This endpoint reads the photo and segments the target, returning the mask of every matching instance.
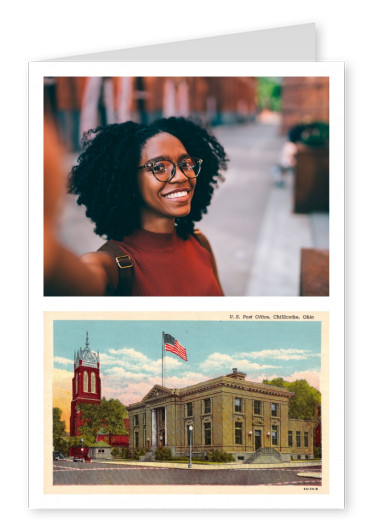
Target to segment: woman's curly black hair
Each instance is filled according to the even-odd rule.
[[[167,132],[179,139],[189,154],[203,159],[202,169],[196,184],[189,215],[176,219],[176,231],[185,240],[193,231],[195,221],[199,221],[207,211],[213,192],[218,180],[223,180],[221,170],[226,170],[228,160],[224,149],[215,138],[203,127],[183,117],[157,120],[150,125],[138,124],[130,121],[120,124],[113,124],[91,130],[84,134],[83,141],[84,151],[79,157],[76,165],[72,168],[68,182],[68,192],[78,195],[77,204],[86,206],[86,216],[95,223],[95,233],[108,239],[121,240],[140,227],[140,203],[137,180],[138,167],[140,163],[142,149],[148,139],[162,132]]]

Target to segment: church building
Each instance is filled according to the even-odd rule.
[[[230,453],[238,460],[256,460],[267,463],[269,458],[280,461],[289,461],[293,458],[304,459],[314,458],[314,429],[317,422],[298,419],[289,419],[288,413],[289,401],[293,394],[284,388],[245,380],[246,374],[234,368],[232,373],[180,389],[173,389],[155,385],[141,401],[128,406],[130,433],[129,449],[143,448],[150,451],[162,446],[169,447],[174,457],[188,455],[190,443],[190,434],[192,433],[192,452],[194,456],[205,458],[211,451],[216,450]]]
[[[90,403],[99,405],[101,401],[101,386],[99,353],[92,351],[89,347],[88,333],[86,333],[86,344],[84,349],[80,348],[74,355],[74,375],[72,379],[72,394],[70,424],[70,437],[80,436],[81,432],[80,428],[85,424],[85,420],[82,416],[78,406],[83,403]],[[128,435],[118,434],[109,434],[105,426],[98,433],[96,438],[98,443],[105,443],[112,447],[128,447],[129,439]],[[129,418],[124,418],[124,425],[127,432],[129,428]],[[101,447],[100,451],[104,451]]]
[[[80,348],[74,355],[74,375],[72,381],[72,394],[70,424],[70,436],[80,436],[80,427],[84,425],[85,419],[81,418],[81,413],[78,409],[79,404],[86,403],[100,404],[101,398],[101,390],[100,369],[99,354],[92,351],[89,347],[88,333],[86,331],[86,344],[84,349]]]

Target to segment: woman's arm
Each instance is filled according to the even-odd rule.
[[[113,259],[109,254],[103,253],[88,253],[79,257],[61,245],[53,236],[49,237],[45,232],[45,247],[52,256],[49,260],[49,267],[45,271],[45,275],[44,279],[45,285],[44,294],[54,296],[64,295],[67,296],[98,296],[109,295],[115,291],[118,281],[118,273],[116,265]]]
[[[118,271],[114,260],[109,254],[100,252],[88,253],[80,257],[76,255],[61,244],[57,238],[56,221],[60,201],[64,194],[64,176],[62,168],[62,161],[63,151],[58,139],[54,125],[45,120],[44,137],[44,291],[45,295],[74,295],[78,296],[89,295],[98,296],[110,294],[116,289],[118,282]]]

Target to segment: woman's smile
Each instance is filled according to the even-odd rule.
[[[186,189],[182,189],[174,190],[165,194],[161,194],[166,198],[169,199],[178,200],[179,202],[183,202],[186,200],[190,200],[191,189],[190,189],[184,188]]]

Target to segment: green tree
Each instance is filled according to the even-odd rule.
[[[92,444],[96,441],[96,436],[99,431],[104,429],[109,434],[109,444],[111,444],[111,439],[114,434],[120,435],[124,435],[127,433],[125,427],[124,420],[128,415],[125,406],[118,400],[113,399],[107,400],[103,397],[100,404],[93,404],[83,403],[79,405],[82,417],[85,421],[84,425],[80,428],[81,436],[84,440],[86,444]]]
[[[268,109],[274,111],[281,111],[281,103],[282,89],[281,82],[280,78],[259,77],[261,78],[257,78],[257,102],[260,109]]]
[[[321,404],[321,393],[316,389],[308,384],[307,380],[297,380],[293,382],[288,382],[279,377],[272,380],[264,380],[263,383],[270,385],[286,388],[289,391],[294,393],[294,395],[289,402],[289,418],[293,418],[307,420],[313,420],[317,415],[317,406]]]
[[[55,451],[61,452],[66,456],[68,449],[68,445],[67,441],[65,437],[66,433],[65,434],[66,426],[65,421],[61,420],[62,411],[60,408],[54,407],[53,410],[53,446]]]

